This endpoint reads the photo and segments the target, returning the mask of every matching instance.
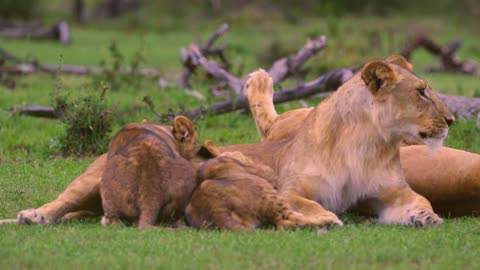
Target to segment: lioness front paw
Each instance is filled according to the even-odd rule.
[[[320,214],[308,217],[310,219],[310,223],[309,226],[322,227],[326,227],[330,226],[335,225],[342,227],[343,227],[343,222],[333,213],[328,211],[323,214]]]
[[[432,211],[427,209],[421,209],[417,210],[414,210],[409,212],[409,220],[408,224],[411,225],[418,227],[432,227],[440,225],[443,222],[441,218],[436,214]]]
[[[19,224],[37,224],[46,225],[54,223],[54,221],[50,219],[49,219],[42,214],[36,209],[25,209],[27,210],[20,211],[17,216],[17,220]]]

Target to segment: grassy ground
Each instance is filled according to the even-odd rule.
[[[0,227],[0,268],[63,268],[182,268],[242,269],[246,268],[395,269],[427,268],[438,269],[480,269],[480,222],[479,218],[449,219],[439,228],[430,230],[376,225],[373,220],[344,215],[345,227],[322,234],[307,229],[293,232],[263,231],[252,233],[202,232],[188,230],[177,232],[162,229],[140,232],[132,228],[102,228],[96,218],[48,227],[7,225]],[[38,206],[55,198],[71,180],[80,174],[94,158],[90,157],[80,159],[59,157],[55,152],[59,137],[65,128],[59,121],[22,117],[10,117],[8,108],[27,104],[50,105],[55,91],[75,96],[87,91],[99,91],[100,86],[90,79],[65,76],[54,78],[47,75],[35,75],[17,79],[17,89],[0,88],[0,218],[14,217],[19,210]],[[383,57],[399,48],[407,32],[415,30],[433,33],[442,43],[458,36],[464,41],[460,56],[480,62],[478,30],[459,25],[454,22],[421,18],[419,25],[413,25],[410,19],[346,18],[341,20],[328,18],[306,21],[296,26],[272,23],[232,25],[232,31],[224,37],[231,43],[228,56],[237,69],[243,63],[244,73],[259,66],[256,56],[277,39],[287,51],[300,47],[308,35],[327,34],[330,45],[309,63],[312,69],[310,77],[316,76],[322,71],[341,66],[358,66],[370,59]],[[135,52],[141,51],[145,59],[144,66],[157,66],[172,83],[171,87],[160,91],[155,80],[143,80],[135,86],[124,84],[109,91],[107,97],[118,121],[112,132],[116,132],[124,123],[146,119],[153,120],[154,116],[141,101],[144,95],[151,96],[159,112],[182,105],[187,109],[215,102],[212,98],[202,102],[186,95],[176,86],[174,81],[180,70],[178,49],[193,40],[197,31],[205,38],[217,25],[207,24],[172,31],[118,30],[106,27],[73,26],[74,43],[67,48],[50,42],[0,40],[3,47],[18,56],[36,58],[45,63],[81,64],[98,65],[101,60],[112,61],[107,47],[114,39],[128,64]],[[220,144],[251,142],[258,140],[254,124],[249,115],[234,113],[226,115],[207,118],[196,123],[203,139],[212,139]],[[421,70],[422,66],[435,64],[436,60],[423,52],[414,53],[413,61],[419,73],[441,92],[471,96],[480,94],[479,77],[447,74],[424,74]],[[480,153],[480,134],[473,121],[459,121],[451,129],[446,145]],[[208,93],[209,81],[198,74],[195,86],[201,92]],[[378,30],[382,41],[379,47],[372,48],[367,37]],[[298,101],[279,106],[280,111],[298,107]],[[308,99],[310,105],[318,103],[319,99]]]

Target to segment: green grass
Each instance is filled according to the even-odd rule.
[[[97,223],[90,222],[58,225],[44,228],[34,227],[2,226],[0,233],[2,243],[0,268],[35,268],[58,269],[72,268],[79,269],[97,268],[120,269],[130,268],[143,269],[197,269],[201,268],[216,269],[428,269],[476,269],[480,266],[479,255],[480,236],[478,231],[479,219],[466,218],[446,222],[441,228],[428,230],[393,226],[382,226],[373,224],[368,220],[347,225],[341,229],[334,229],[324,235],[311,230],[287,231],[259,231],[251,233],[193,231],[187,230],[176,232],[160,228],[147,231],[139,231],[133,228],[103,228]]]
[[[259,231],[252,233],[239,233],[185,230],[176,232],[160,228],[147,231],[139,231],[133,228],[102,228],[96,218],[47,227],[10,225],[0,226],[0,269],[45,269],[136,268],[188,269],[192,268],[233,269],[259,268],[303,269],[476,269],[480,268],[480,222],[479,218],[447,219],[438,229],[421,229],[378,225],[372,220],[349,215],[341,217],[347,225],[343,228],[336,228],[323,235],[313,230],[283,231]],[[87,91],[100,91],[100,86],[92,84],[92,79],[61,75],[57,80],[45,74],[16,78],[18,87],[13,90],[0,87],[0,218],[12,218],[19,210],[39,206],[52,200],[92,162],[93,156],[81,159],[62,158],[55,154],[56,145],[65,128],[60,121],[23,117],[11,117],[8,111],[10,107],[31,104],[51,106],[55,90],[75,96]],[[113,132],[118,131],[124,123],[156,118],[141,101],[145,95],[151,96],[159,113],[164,113],[169,108],[177,109],[180,104],[187,109],[214,103],[213,97],[203,102],[186,95],[174,84],[180,70],[178,49],[194,40],[194,33],[199,32],[204,39],[218,25],[214,23],[203,23],[189,28],[155,31],[153,27],[148,30],[117,30],[111,27],[73,26],[74,43],[67,48],[50,42],[2,40],[2,47],[19,56],[37,58],[44,63],[98,65],[102,60],[111,61],[107,46],[115,39],[128,64],[135,52],[141,48],[146,60],[144,66],[157,66],[173,84],[169,89],[159,89],[155,80],[143,80],[139,87],[123,86],[119,89],[108,90],[107,100],[117,119]],[[386,41],[379,49],[369,50],[367,32],[378,31],[383,40],[388,40],[388,31],[394,31],[396,43],[392,46],[397,51],[407,31],[413,27],[411,18],[347,18],[310,19],[294,26],[276,22],[257,24],[232,25],[232,30],[223,38],[231,43],[227,57],[237,66],[242,62],[245,66],[244,73],[258,67],[255,56],[275,38],[293,49],[302,46],[306,37],[313,34],[327,34],[330,45],[307,64],[313,69],[308,78],[318,76],[318,71],[347,66],[358,66],[370,59],[384,57],[390,53]],[[211,139],[220,144],[229,144],[259,141],[254,124],[249,114],[233,113],[225,115],[207,118],[196,123],[202,139]],[[441,92],[471,96],[480,92],[479,77],[454,74],[424,74],[422,66],[435,64],[436,60],[424,52],[420,51],[412,56],[417,72]],[[480,62],[478,29],[439,19],[421,18],[420,24],[442,42],[458,37],[464,40],[459,56]],[[474,120],[455,123],[446,142],[449,146],[480,153],[480,134]],[[201,72],[195,79],[195,87],[206,95],[211,81],[205,80]],[[280,112],[299,107],[299,103],[295,101],[277,106]],[[312,106],[318,103],[318,98],[305,100]]]

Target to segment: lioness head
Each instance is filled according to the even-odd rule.
[[[397,139],[417,142],[432,147],[440,146],[448,133],[448,127],[456,120],[452,114],[446,107],[435,92],[426,81],[416,76],[412,71],[412,66],[404,57],[397,55],[393,55],[382,61],[373,61],[368,63],[362,68],[361,77],[370,92],[376,101],[372,105],[375,114],[375,118],[379,125],[393,131],[392,136],[399,136]]]

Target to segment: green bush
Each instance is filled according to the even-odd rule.
[[[113,122],[111,111],[107,107],[104,96],[105,88],[100,96],[92,94],[70,100],[67,96],[56,96],[54,108],[56,112],[60,117],[62,121],[66,126],[66,133],[59,138],[59,145],[62,156],[80,156],[97,155],[107,151],[110,139],[109,136]]]

